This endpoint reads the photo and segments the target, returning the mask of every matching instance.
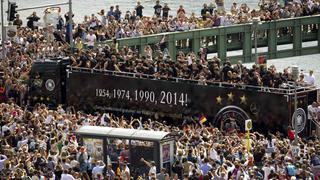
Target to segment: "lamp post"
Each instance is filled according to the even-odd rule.
[[[294,104],[294,111],[295,109],[294,114],[294,118],[295,122],[294,123],[295,135],[294,144],[297,145],[298,143],[298,127],[297,123],[298,125],[297,120],[297,82],[294,82],[294,86],[295,90],[294,93],[295,91]]]
[[[257,44],[257,27],[260,20],[260,19],[256,17],[252,19],[253,27],[254,34],[254,38],[255,54],[255,63],[258,64],[258,59]]]
[[[73,39],[73,24],[72,15],[73,17],[72,8],[72,0],[69,0],[69,16],[68,14],[69,18],[69,28],[68,26],[69,30],[69,38],[71,50],[72,53],[73,51],[74,46]]]
[[[295,131],[295,138],[293,144],[296,146],[298,143],[298,130],[297,115],[298,117],[297,113],[298,115],[297,110],[297,89],[298,85],[296,81],[292,81],[288,82],[288,84],[293,85],[294,89],[294,111],[292,123],[293,123],[294,127],[293,127]]]
[[[5,46],[4,41],[5,37],[4,22],[4,12],[3,8],[4,0],[1,0],[1,30],[2,38],[1,36],[2,40],[1,38],[2,48],[2,58],[4,59],[6,55],[5,50]]]

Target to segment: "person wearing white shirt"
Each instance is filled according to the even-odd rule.
[[[27,139],[18,141],[17,146],[18,149],[23,146],[23,145],[28,144],[28,139],[26,138]]]
[[[314,85],[315,81],[315,76],[313,74],[313,70],[310,70],[309,73],[309,75],[305,75],[305,80],[308,85]]]
[[[68,170],[64,170],[61,176],[61,180],[77,180],[70,174],[68,174]]]
[[[275,171],[275,168],[271,166],[269,162],[263,167],[262,168],[263,172],[264,170],[264,180],[268,180],[268,177],[271,172],[271,171]]]
[[[96,166],[92,169],[92,175],[94,178],[98,178],[97,177],[98,174],[102,174],[103,172],[103,168],[104,170],[105,165],[102,161],[98,161]]]
[[[152,173],[154,175],[157,174],[156,165],[157,164],[153,161],[149,162],[145,160],[143,159],[145,158],[141,158],[141,161],[145,163],[149,168],[150,166],[149,175],[150,177]]]
[[[3,170],[5,161],[7,160],[7,156],[3,155],[0,155],[0,172]]]
[[[312,104],[308,106],[307,111],[308,109],[308,117],[306,117],[310,120],[314,119],[315,120],[317,119],[317,115],[318,111],[319,111],[317,102],[313,102]]]
[[[96,37],[96,36],[93,32],[93,30],[90,30],[89,33],[86,38],[87,42],[87,45],[89,49],[93,49],[97,38]]]

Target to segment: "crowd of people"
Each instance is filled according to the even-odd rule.
[[[125,161],[121,161],[115,168],[106,162],[98,161],[88,154],[85,146],[75,135],[75,131],[83,125],[106,126],[124,128],[134,128],[133,119],[109,115],[104,124],[100,121],[102,114],[90,115],[75,111],[69,112],[60,107],[56,110],[50,110],[44,105],[38,105],[31,111],[21,107],[27,94],[29,73],[35,60],[47,58],[66,56],[71,58],[71,66],[150,75],[160,79],[179,78],[197,80],[201,84],[212,82],[225,82],[235,84],[247,84],[257,86],[279,87],[284,82],[294,80],[288,68],[279,73],[274,66],[269,67],[254,65],[250,70],[240,62],[232,67],[230,61],[221,62],[219,58],[208,59],[205,49],[187,54],[180,52],[177,57],[171,57],[166,50],[165,40],[160,42],[157,48],[147,46],[140,53],[128,47],[118,48],[116,40],[110,45],[94,47],[96,42],[115,38],[132,37],[157,33],[250,22],[253,17],[258,17],[262,20],[269,20],[315,14],[319,12],[319,1],[315,0],[287,2],[281,5],[276,1],[260,1],[260,10],[252,10],[245,4],[238,6],[234,3],[229,14],[225,12],[223,1],[217,0],[215,4],[204,5],[200,18],[193,14],[189,17],[181,5],[175,16],[171,15],[169,6],[156,3],[154,17],[143,17],[143,6],[139,1],[134,11],[122,15],[119,6],[113,7],[106,13],[103,9],[99,13],[100,19],[94,15],[85,18],[84,22],[74,26],[74,35],[76,50],[73,54],[68,43],[68,14],[64,19],[60,17],[57,26],[49,25],[44,28],[37,28],[35,22],[40,19],[35,12],[28,19],[27,27],[23,27],[23,21],[18,15],[13,23],[19,27],[15,38],[2,45],[1,54],[5,53],[6,57],[1,56],[0,68],[3,73],[0,83],[0,102],[8,102],[0,105],[0,179],[60,179],[64,180],[75,179],[130,179],[133,175]],[[175,157],[175,161],[171,167],[172,173],[167,169],[156,169],[153,162],[146,158],[140,159],[150,170],[143,174],[139,174],[138,178],[159,179],[242,179],[314,179],[320,176],[320,145],[318,137],[312,137],[308,140],[300,138],[294,152],[292,133],[288,136],[279,133],[265,136],[256,132],[251,135],[250,150],[244,144],[244,135],[232,129],[227,133],[212,127],[186,121],[182,126],[176,127],[153,121],[142,119],[144,129],[170,132],[177,135]],[[314,77],[311,71],[305,78],[301,73],[298,79],[298,83],[314,85]]]
[[[161,40],[158,45],[154,46],[147,45],[141,52],[126,46],[119,48],[116,39],[109,45],[100,45],[95,48],[81,49],[81,43],[76,43],[76,48],[72,54],[70,45],[64,41],[64,33],[55,34],[54,41],[49,43],[46,37],[49,35],[41,30],[32,31],[27,28],[22,27],[18,31],[16,38],[6,42],[5,47],[6,59],[0,62],[0,66],[4,75],[1,77],[0,86],[3,89],[0,92],[0,99],[14,98],[16,103],[21,105],[26,101],[28,82],[32,65],[35,60],[39,60],[58,57],[70,57],[70,64],[74,67],[79,67],[128,73],[135,73],[138,75],[148,75],[156,79],[169,80],[173,78],[179,78],[187,80],[195,80],[200,84],[204,85],[217,82],[222,82],[235,85],[243,85],[262,86],[274,88],[279,88],[284,84],[291,81],[296,81],[301,85],[315,85],[315,78],[312,71],[308,74],[300,74],[298,78],[292,74],[289,67],[280,72],[273,65],[269,66],[254,64],[251,69],[243,65],[241,61],[234,65],[228,60],[222,61],[217,57],[209,58],[205,48],[200,48],[199,52],[190,52],[187,54],[181,51],[176,57],[170,57],[165,40]],[[164,35],[162,39],[166,38]]]
[[[297,1],[288,1],[284,4],[274,1],[260,1],[260,10],[251,10],[245,3],[239,6],[235,3],[231,6],[231,13],[226,13],[223,1],[218,0],[204,7],[201,11],[201,18],[194,15],[187,17],[182,5],[175,16],[170,15],[170,9],[167,4],[162,5],[157,1],[154,7],[155,11],[154,17],[143,17],[143,6],[139,1],[133,13],[122,16],[120,6],[111,7],[107,13],[103,10],[99,12],[100,20],[94,15],[87,17],[84,23],[80,23],[74,26],[73,33],[76,52],[71,54],[70,47],[68,43],[69,35],[67,26],[70,20],[67,13],[64,18],[60,16],[57,25],[48,24],[43,28],[38,28],[36,23],[40,18],[35,12],[29,16],[27,26],[23,27],[23,19],[18,14],[12,23],[18,26],[17,35],[9,41],[6,41],[1,50],[1,58],[4,51],[7,56],[6,61],[1,61],[1,70],[5,73],[0,84],[4,92],[0,92],[1,99],[6,95],[20,100],[26,93],[26,83],[28,79],[28,74],[34,60],[62,56],[71,56],[73,66],[144,74],[153,75],[158,78],[167,79],[173,77],[196,80],[203,84],[210,82],[223,82],[254,85],[261,85],[271,87],[278,87],[284,82],[291,81],[292,77],[286,68],[283,72],[277,72],[273,65],[268,69],[254,65],[250,70],[240,63],[232,67],[229,61],[221,63],[219,58],[207,59],[206,48],[202,48],[197,52],[191,52],[187,54],[180,52],[177,57],[170,57],[167,47],[165,35],[157,47],[147,46],[139,51],[125,47],[119,49],[115,38],[129,37],[133,34],[145,35],[151,33],[155,33],[180,30],[186,30],[181,26],[188,26],[192,23],[194,28],[201,28],[205,26],[212,27],[212,23],[221,25],[228,22],[228,17],[232,17],[232,23],[239,23],[237,19],[244,19],[249,20],[255,16],[259,16],[263,20],[278,19],[272,16],[289,17],[317,14],[319,7],[319,0]],[[111,46],[95,46],[96,42],[105,39],[113,39]],[[314,75],[310,74],[306,78],[301,77],[298,81],[302,82],[314,79]]]
[[[178,78],[192,80],[196,80],[205,85],[212,82],[224,82],[232,84],[240,84],[256,86],[262,86],[275,88],[279,88],[284,83],[296,80],[300,85],[314,85],[315,79],[312,69],[309,74],[300,74],[298,78],[293,77],[289,67],[280,72],[272,65],[268,68],[264,65],[260,65],[254,64],[251,69],[243,65],[241,61],[234,65],[233,66],[229,60],[223,62],[218,58],[207,59],[207,55],[204,49],[202,47],[198,54],[191,52],[187,54],[180,52],[178,54],[176,60],[174,60],[160,48],[154,52],[150,46],[146,46],[142,55],[126,46],[121,49],[116,49],[116,42],[110,46],[100,47],[95,50],[88,50],[84,52],[80,51],[71,56],[72,66],[77,67],[92,68],[98,70],[104,70],[120,72],[125,72],[150,75],[158,79],[170,80],[172,78]]]
[[[0,114],[1,118],[0,127],[0,177],[6,179],[30,179],[34,180],[53,179],[69,180],[76,179],[157,179],[161,180],[168,179],[237,179],[299,179],[316,180],[320,178],[320,144],[318,136],[313,136],[308,139],[299,138],[295,147],[293,141],[295,134],[289,128],[288,135],[279,133],[264,135],[255,132],[250,134],[250,147],[246,142],[245,135],[235,129],[230,129],[223,131],[213,127],[199,124],[197,120],[186,120],[179,126],[166,125],[168,123],[142,118],[138,119],[110,114],[100,114],[90,115],[73,110],[67,111],[60,106],[55,110],[50,110],[44,105],[39,104],[29,111],[11,102],[0,104]],[[107,162],[99,160],[87,150],[88,146],[76,136],[75,131],[83,125],[104,126],[119,128],[136,128],[157,131],[166,131],[176,135],[174,161],[169,169],[157,169],[156,164],[153,159],[141,158],[141,162],[146,165],[146,172],[139,174],[135,174],[131,170],[135,166],[126,161],[128,153],[121,153],[116,166]],[[126,141],[119,140],[117,146],[121,152],[131,151],[124,145]]]
[[[253,18],[257,18],[263,21],[267,21],[304,16],[315,15],[320,13],[320,4],[319,0],[305,0],[283,1],[284,3],[274,0],[259,0],[259,9],[253,9],[244,3],[238,5],[235,1],[228,12],[225,9],[223,0],[216,0],[208,5],[204,4],[202,8],[196,16],[196,12],[186,12],[182,4],[175,12],[170,12],[172,11],[167,3],[161,4],[157,0],[154,9],[154,16],[144,16],[143,11],[144,7],[139,0],[133,11],[122,12],[119,5],[111,6],[109,10],[103,9],[96,14],[85,16],[83,22],[73,24],[74,39],[78,39],[86,43],[91,40],[89,35],[91,30],[97,42],[108,40],[115,38],[135,37],[166,32],[181,31],[203,28],[217,27],[222,26],[229,26],[235,24],[251,23]],[[69,16],[67,12],[64,18],[60,16],[55,24],[47,24],[49,28],[51,25],[57,32],[61,31],[64,32],[69,30],[64,28],[64,25],[69,24]],[[27,18],[27,27],[33,30],[38,28],[33,24],[41,19],[35,12]],[[22,19],[18,15],[12,23],[20,28],[23,24]],[[49,29],[47,33],[51,33]]]

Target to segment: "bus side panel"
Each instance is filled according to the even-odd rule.
[[[285,132],[289,123],[290,115],[289,111],[290,105],[290,99],[286,95],[247,89],[240,89],[236,87],[223,87],[185,83],[181,83],[166,81],[148,79],[124,77],[101,74],[78,72],[71,72],[67,81],[67,93],[68,105],[75,106],[76,109],[91,112],[98,110],[102,111],[106,110],[126,112],[128,110],[133,113],[151,114],[155,113],[167,115],[174,115],[174,117],[194,116],[196,121],[202,115],[206,116],[209,122],[219,126],[226,121],[235,118],[240,129],[244,130],[244,121],[249,118],[253,120],[255,129],[265,132],[270,131],[280,131]]]

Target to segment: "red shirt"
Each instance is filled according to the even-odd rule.
[[[291,141],[295,139],[295,134],[293,130],[289,129],[288,132],[288,137]]]

